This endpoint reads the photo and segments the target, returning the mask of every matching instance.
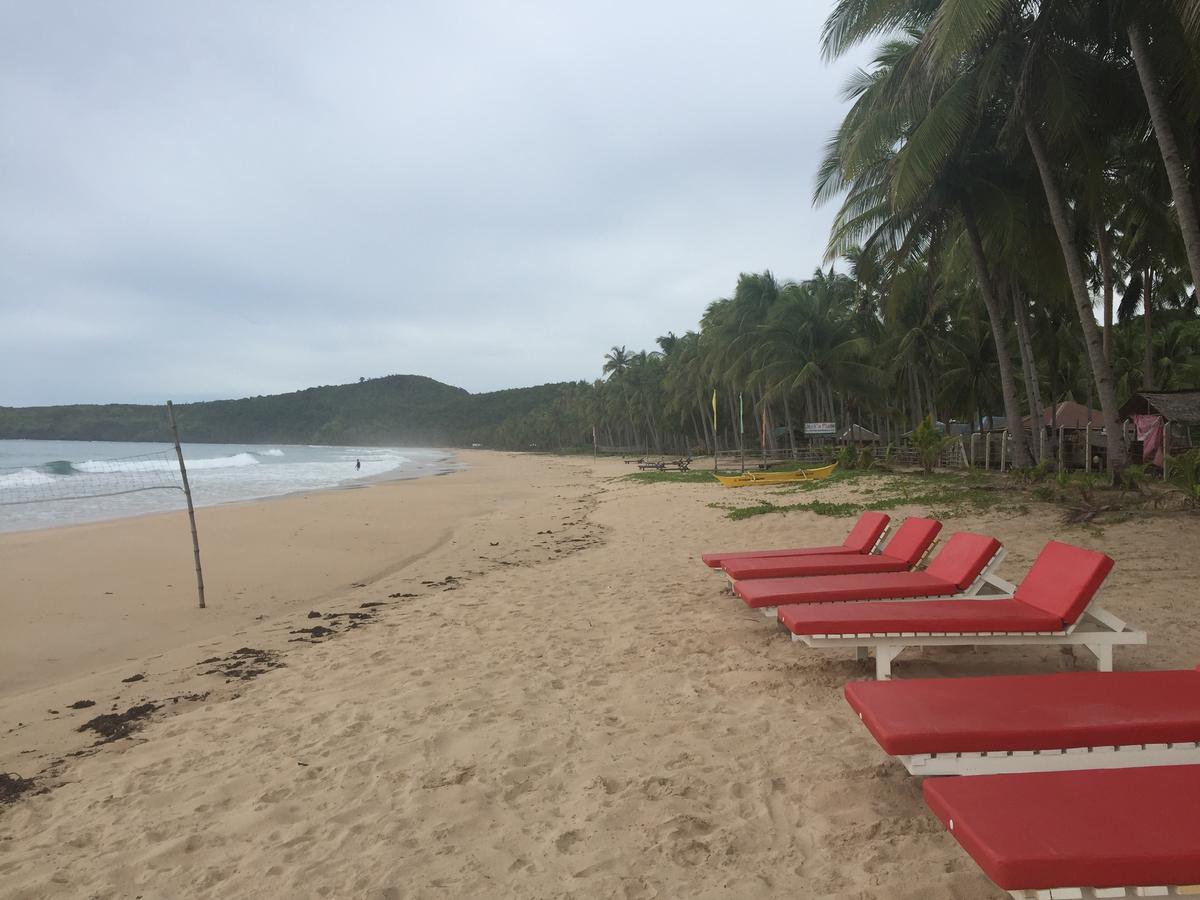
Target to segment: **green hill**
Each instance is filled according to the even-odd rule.
[[[181,437],[186,441],[226,443],[294,443],[426,446],[465,446],[476,442],[491,447],[514,448],[528,446],[528,421],[559,404],[559,400],[584,387],[567,382],[474,395],[423,376],[395,375],[350,384],[314,387],[292,393],[175,405]],[[110,404],[36,407],[0,407],[0,439],[159,441],[169,438],[163,406]],[[582,442],[583,426],[563,431],[559,421],[553,441],[557,444]]]

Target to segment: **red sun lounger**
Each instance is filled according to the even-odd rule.
[[[1003,558],[1002,546],[995,538],[967,532],[954,534],[937,553],[924,571],[827,575],[798,578],[763,578],[736,582],[733,589],[750,607],[761,609],[768,615],[774,615],[774,608],[790,604],[799,604],[929,597],[974,596],[991,578],[991,572]],[[1009,587],[1006,581],[999,586]]]
[[[940,522],[928,518],[908,517],[900,526],[879,554],[816,554],[797,557],[773,557],[726,560],[723,568],[732,583],[744,580],[770,578],[897,572],[910,571],[920,562],[935,541],[942,527]]]
[[[912,774],[920,776],[988,774],[1186,764],[1200,764],[1200,670],[1077,672],[1036,675],[848,683],[843,690],[848,702],[885,752],[898,758]]]
[[[890,522],[890,517],[884,513],[867,511],[863,513],[843,543],[837,546],[710,553],[702,554],[702,561],[711,568],[722,568],[727,560],[738,559],[837,554],[866,554],[871,552],[880,542]]]
[[[1165,896],[1200,893],[1200,765],[1063,772],[1048,772],[926,779],[923,784],[924,797],[931,810],[978,865],[1001,888],[1017,899]]]
[[[1083,645],[1097,657],[1100,671],[1111,671],[1114,644],[1145,644],[1145,632],[1133,630],[1116,616],[1089,605],[1114,563],[1106,555],[1051,540],[1041,552],[1023,582],[1010,597],[963,600],[929,600],[920,602],[809,604],[779,606],[778,619],[793,635],[793,639],[815,647],[855,646],[861,659],[874,647],[878,679],[889,678],[891,661],[908,646],[991,645]],[[747,582],[749,588],[763,582]]]

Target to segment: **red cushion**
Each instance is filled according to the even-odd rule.
[[[1040,553],[1015,593],[1015,597],[1022,602],[1054,614],[1065,624],[1074,623],[1086,608],[1113,565],[1113,560],[1104,554],[1051,540]]]
[[[1060,887],[1103,887],[1200,884],[1200,765],[925,779],[922,791],[930,808],[989,877],[1003,890],[1033,890]]]
[[[909,568],[904,562],[881,555],[859,554],[827,554],[799,557],[781,557],[750,559],[727,560],[724,566],[725,573],[735,580],[767,578],[799,577],[820,575],[851,574],[874,572],[893,572],[904,571]]]
[[[888,632],[1021,632],[1058,630],[1061,626],[1057,617],[1013,600],[931,600],[913,602],[780,605],[778,619],[795,634],[813,635]],[[762,582],[748,582],[753,586]]]
[[[824,603],[834,601],[858,601],[862,600],[951,595],[956,592],[956,586],[923,572],[898,572],[819,576],[800,578],[770,578],[739,581],[734,585],[735,592],[750,606],[756,608],[798,603]]]
[[[926,568],[927,573],[956,585],[959,590],[965,590],[980,574],[986,565],[999,550],[1001,545],[995,538],[968,532],[960,532],[953,535],[939,551]]]
[[[911,568],[916,565],[935,540],[942,527],[940,522],[928,518],[909,517],[900,526],[882,551],[882,555],[903,563],[903,569]]]
[[[717,552],[702,554],[702,559],[710,568],[722,568],[727,560],[815,555],[824,554],[868,553],[875,545],[890,522],[890,518],[887,514],[869,511],[862,514],[842,545],[821,547],[768,549],[769,550]]]
[[[880,539],[890,522],[890,516],[881,512],[868,511],[861,514],[860,518],[843,543],[843,547],[851,552],[864,553],[869,553]]]
[[[856,555],[856,552],[839,545],[822,547],[765,550],[755,551],[722,552],[702,554],[702,560],[711,568],[723,568],[726,563],[735,560],[802,557],[812,555]]]
[[[1078,672],[1040,675],[852,682],[844,686],[845,697],[883,749],[891,755],[939,753],[1034,750],[1200,741],[1200,670],[1104,673]]]

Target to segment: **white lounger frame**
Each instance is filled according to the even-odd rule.
[[[910,774],[921,777],[1063,771],[1144,767],[1168,765],[1200,765],[1200,741],[1162,744],[1140,744],[1012,751],[1003,750],[982,752],[898,755],[894,758],[902,762]]]
[[[1131,898],[1177,896],[1193,896],[1200,895],[1200,885],[1186,885],[1182,886],[1151,886],[1104,888],[1059,888],[1036,890],[1018,890],[1009,892],[1010,896],[1016,900],[1089,900],[1105,898]]]
[[[1015,585],[993,574],[995,569],[1003,562],[1007,551],[1002,546],[985,565],[973,582],[964,591],[950,595],[934,595],[918,597],[881,598],[858,601],[825,601],[831,604],[849,602],[897,602],[933,600],[980,599],[1011,599],[1016,589]],[[777,618],[778,606],[760,608],[764,615],[770,618]],[[982,590],[987,586],[1000,593],[983,594]]]
[[[1088,608],[1069,629],[1051,632],[900,632],[818,635],[792,635],[792,640],[817,648],[856,648],[859,659],[866,659],[871,648],[875,651],[877,680],[888,680],[891,676],[891,662],[908,647],[965,646],[1084,646],[1096,657],[1098,671],[1112,671],[1112,650],[1115,645],[1144,645],[1147,641],[1147,633],[1132,628],[1114,615],[1100,608]],[[980,597],[981,602],[1002,598]]]

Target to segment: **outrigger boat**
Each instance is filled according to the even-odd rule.
[[[736,475],[722,475],[714,473],[714,477],[726,487],[785,485],[791,483],[804,481],[823,480],[832,475],[838,464],[833,464],[819,468],[788,471],[766,472],[747,472]]]

